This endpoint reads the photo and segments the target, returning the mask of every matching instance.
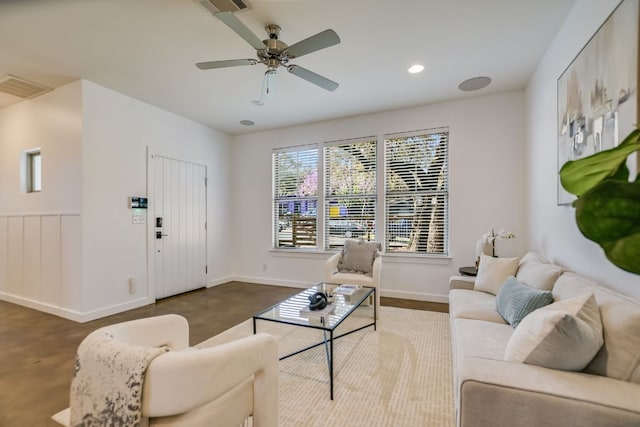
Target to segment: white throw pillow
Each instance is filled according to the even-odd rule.
[[[498,291],[509,276],[515,276],[518,266],[518,258],[501,258],[489,256],[481,253],[477,276],[475,281],[474,290],[486,292],[496,295]]]
[[[529,252],[521,258],[517,272],[516,277],[519,281],[529,285],[530,287],[542,290],[552,290],[555,283],[559,277],[563,272],[562,268],[556,265],[552,264],[544,258],[533,252]]]
[[[524,318],[515,330],[507,345],[504,360],[531,364],[559,370],[578,371],[583,370],[595,356],[603,344],[603,330],[599,311],[594,294],[588,294],[556,302],[532,312]]]

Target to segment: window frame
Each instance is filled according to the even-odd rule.
[[[407,260],[414,259],[445,259],[450,257],[450,215],[449,211],[450,201],[449,157],[450,141],[450,131],[448,126],[441,127],[358,138],[331,141],[272,149],[272,177],[273,181],[272,202],[272,250],[276,252],[319,253],[340,251],[340,246],[331,246],[329,202],[339,196],[329,195],[325,178],[327,157],[327,152],[331,147],[368,142],[374,142],[375,150],[375,193],[365,195],[373,200],[374,225],[369,228],[374,240],[381,242],[384,254],[393,258],[400,257]],[[388,221],[388,200],[396,196],[387,192],[387,143],[388,139],[408,138],[416,136],[426,136],[439,133],[446,134],[443,163],[445,188],[436,192],[441,196],[438,202],[444,201],[443,216],[444,225],[441,246],[442,250],[438,252],[414,251],[391,251],[387,234],[389,230]],[[315,148],[317,155],[317,180],[316,196],[308,199],[316,202],[315,221],[315,247],[278,246],[279,221],[276,188],[276,180],[275,157],[277,153]],[[347,197],[360,197],[360,194]]]
[[[307,144],[303,145],[280,148],[272,150],[272,249],[279,250],[313,251],[317,250],[320,239],[319,235],[318,218],[320,214],[319,208],[319,188],[316,182],[316,194],[307,196],[302,195],[294,196],[282,196],[278,194],[278,185],[281,178],[279,174],[280,169],[277,165],[279,155],[285,153],[298,153],[315,151],[315,172],[317,177],[317,181],[320,181],[320,169],[321,157],[319,152],[320,144]],[[284,245],[280,243],[287,240],[281,239],[281,232],[286,228],[280,228],[281,217],[280,212],[281,206],[285,204],[289,204],[293,203],[294,210],[285,215],[287,222],[286,227],[291,229],[290,245]],[[312,246],[307,245],[299,246],[295,246],[294,229],[299,226],[315,244]],[[308,236],[309,227],[310,222],[302,212],[296,212],[296,207],[301,210],[301,206],[305,206],[305,214],[309,212],[307,209],[314,209],[312,205],[315,205],[315,216],[310,216],[307,218],[315,218],[314,224],[315,232]],[[304,160],[308,160],[305,155]]]
[[[378,138],[374,136],[360,138],[326,142],[322,144],[323,160],[323,175],[322,188],[318,191],[323,193],[322,204],[324,212],[323,231],[323,249],[327,251],[339,250],[344,246],[339,244],[342,234],[347,238],[362,238],[366,240],[375,240],[376,233],[373,225],[378,214],[377,208],[378,190],[377,174],[378,168]],[[331,174],[330,152],[337,147],[359,146],[367,144],[372,144],[373,164],[373,193],[357,192],[342,194],[329,194]],[[359,219],[356,214],[354,219],[350,218],[348,208],[339,203],[353,201],[357,204],[358,199],[369,200],[373,217],[372,221],[367,221],[365,217]],[[335,228],[338,233],[331,234],[331,221],[334,221]],[[339,210],[337,218],[333,210],[336,206],[331,205],[336,202]],[[358,179],[358,175],[348,174],[351,179]],[[371,238],[373,233],[374,239]],[[345,212],[343,215],[343,207]]]
[[[450,240],[449,233],[450,226],[449,221],[449,197],[450,193],[449,186],[449,126],[429,129],[407,132],[389,134],[383,135],[384,167],[384,190],[383,197],[384,221],[384,238],[383,247],[386,254],[421,257],[450,257],[449,244]],[[390,192],[388,186],[389,182],[388,157],[388,144],[391,140],[406,139],[417,137],[428,137],[439,134],[445,134],[444,157],[442,161],[444,169],[444,189],[428,190],[419,190],[416,183],[414,190],[398,191]],[[414,251],[390,250],[391,224],[389,218],[390,200],[399,200],[404,197],[404,198],[437,198],[444,203],[442,216],[443,222],[442,241],[435,243],[441,245],[441,251],[432,252],[412,250]],[[433,175],[428,175],[428,182],[434,179]],[[411,242],[411,237],[415,237],[410,234],[408,246]],[[411,221],[413,222],[415,215],[411,215]],[[426,250],[429,244],[427,238]],[[413,233],[413,225],[410,232]]]
[[[42,152],[41,148],[33,148],[22,152],[21,159],[21,175],[20,179],[21,191],[25,193],[38,193],[42,191]]]

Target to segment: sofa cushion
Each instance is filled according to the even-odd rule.
[[[529,252],[520,260],[517,272],[515,278],[531,287],[542,290],[551,290],[558,278],[562,274],[563,269],[556,265],[549,263],[549,261],[533,252]]]
[[[503,360],[507,344],[514,331],[509,325],[491,322],[468,319],[458,319],[453,320],[456,335],[455,339],[456,353],[456,360],[461,361],[465,358],[472,357],[478,357],[499,360]]]
[[[584,371],[598,375],[602,375],[622,380],[640,383],[640,301],[629,298],[602,287],[574,273],[565,273],[560,276],[553,290],[554,298],[560,300],[573,297],[586,292],[594,293],[599,308],[603,326],[604,345]]]
[[[496,298],[496,302],[497,310],[508,323],[515,328],[527,315],[537,309],[553,303],[553,294],[549,291],[544,291],[532,288],[522,283],[511,275],[505,282],[498,292]]]
[[[348,271],[351,272],[360,272],[366,274],[371,274],[372,270],[373,262],[377,255],[380,247],[380,244],[376,242],[366,242],[362,240],[346,240],[343,249],[341,258],[338,265],[338,270],[342,272]]]
[[[482,320],[500,324],[506,324],[506,322],[497,311],[495,297],[491,294],[474,290],[454,289],[449,292],[450,310],[450,317],[454,319],[461,318],[477,320]]]
[[[580,296],[560,301],[535,311],[525,318],[515,330],[506,348],[504,360],[532,364],[554,369],[579,371],[585,368],[602,346],[603,342],[602,333],[602,325],[598,308],[593,293]]]
[[[479,266],[474,288],[476,290],[489,293],[496,295],[499,289],[508,277],[515,275],[518,267],[518,258],[501,258],[489,256],[481,254]]]

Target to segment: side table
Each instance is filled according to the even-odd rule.
[[[476,276],[477,274],[477,268],[474,266],[466,266],[464,267],[460,267],[458,271],[461,275],[466,276]]]

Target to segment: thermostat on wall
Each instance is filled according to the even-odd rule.
[[[143,197],[130,197],[130,208],[148,209],[147,208],[147,198]]]

